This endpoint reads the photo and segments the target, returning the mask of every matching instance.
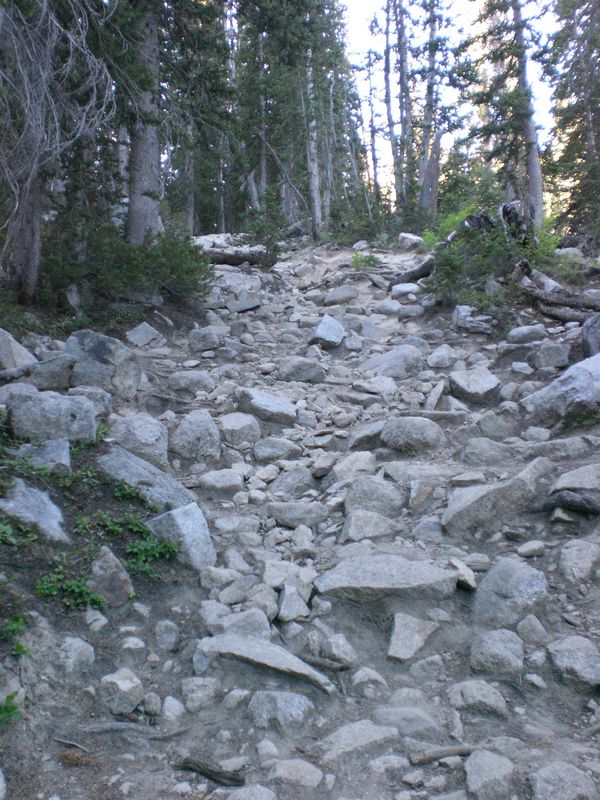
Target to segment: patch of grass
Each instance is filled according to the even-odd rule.
[[[67,476],[62,476],[58,478],[58,484],[63,488],[71,488],[75,484],[79,484],[82,489],[87,492],[97,487],[100,483],[100,479],[96,470],[90,465],[74,470]]]
[[[67,571],[68,565],[67,558],[63,555],[55,557],[55,569],[41,578],[36,582],[36,593],[38,597],[48,599],[53,598],[60,599],[64,607],[70,609],[84,607],[88,605],[102,611],[107,609],[107,603],[105,598],[92,592],[87,586],[88,576],[81,576],[74,578],[69,577]]]
[[[148,502],[138,487],[127,483],[126,481],[120,480],[116,480],[113,485],[113,496],[117,499],[123,501],[136,501],[150,510],[156,510],[154,506]]]
[[[11,722],[18,720],[21,716],[19,708],[15,700],[17,693],[15,692],[6,696],[3,702],[0,702],[0,731]]]

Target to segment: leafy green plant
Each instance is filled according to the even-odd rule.
[[[351,267],[356,270],[368,269],[377,267],[381,263],[379,258],[375,254],[371,253],[353,252],[351,260]]]
[[[22,615],[17,614],[6,620],[0,625],[0,641],[9,641],[24,633],[26,629],[25,620]]]
[[[15,699],[18,693],[14,692],[5,697],[4,701],[0,702],[0,731],[11,722],[20,719],[21,714]]]
[[[144,505],[148,503],[138,487],[127,483],[126,481],[118,480],[113,483],[113,494],[116,499],[124,501],[137,501]]]
[[[0,544],[13,546],[17,546],[18,543],[13,526],[5,517],[0,517]]]
[[[58,480],[59,485],[63,488],[71,488],[74,484],[78,484],[84,491],[88,492],[99,485],[100,480],[96,471],[93,467],[89,465],[80,469],[73,470],[69,475],[61,476]]]
[[[87,575],[76,578],[70,578],[67,574],[67,561],[65,555],[60,555],[55,560],[55,569],[38,580],[36,584],[36,594],[42,598],[60,598],[63,605],[67,608],[80,608],[88,605],[100,610],[104,610],[108,607],[105,598],[92,592],[87,586]]]
[[[123,521],[104,511],[98,511],[95,517],[100,528],[110,535],[115,536],[120,536],[123,534],[125,526]]]
[[[31,653],[27,647],[20,641],[16,641],[13,645],[11,649],[11,655],[18,659],[25,657],[30,657]]]
[[[177,544],[168,540],[159,540],[149,532],[142,539],[133,542],[128,545],[127,550],[128,559],[126,563],[127,569],[134,573],[143,573],[150,577],[154,578],[158,577],[158,573],[154,565],[158,560],[171,560],[176,556],[180,549]]]

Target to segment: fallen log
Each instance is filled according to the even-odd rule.
[[[433,271],[435,263],[435,258],[434,254],[430,254],[418,265],[394,276],[389,285],[389,291],[395,285],[403,283],[409,283],[431,275]]]

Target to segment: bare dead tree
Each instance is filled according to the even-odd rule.
[[[35,0],[27,4],[7,0],[0,12],[0,175],[9,200],[0,220],[4,241],[0,254],[0,279],[14,287],[22,301],[31,303],[35,295],[41,255],[41,229],[43,206],[44,172],[57,163],[61,155],[111,117],[114,110],[113,82],[106,64],[90,47],[90,30],[105,23],[108,13],[106,5],[92,0]]]

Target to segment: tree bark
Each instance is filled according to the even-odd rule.
[[[11,288],[15,291],[20,302],[30,305],[34,302],[41,259],[41,243],[43,180],[38,170],[32,173],[31,181],[21,194],[16,215],[14,243],[11,251],[10,262]]]
[[[436,99],[435,91],[436,73],[437,16],[436,11],[436,0],[428,0],[428,25],[429,29],[428,52],[428,67],[426,79],[426,91],[423,121],[423,135],[419,163],[419,183],[422,188],[425,179],[425,175],[429,165],[434,124]]]
[[[184,226],[187,233],[192,237],[195,231],[195,192],[194,179],[195,175],[194,156],[194,152],[190,143],[184,144],[183,165],[183,174],[185,190],[184,211]]]
[[[312,57],[312,49],[309,47],[306,74],[306,115],[308,136],[307,137],[307,160],[309,179],[309,188],[311,208],[313,238],[318,241],[322,234],[323,226],[321,192],[321,181],[319,159],[318,136],[318,129],[315,108],[314,83]]]
[[[391,80],[391,64],[392,46],[390,41],[391,31],[392,0],[387,0],[385,11],[385,39],[384,62],[384,77],[385,95],[384,100],[386,109],[388,136],[392,154],[394,180],[395,202],[396,211],[400,211],[403,203],[402,199],[403,195],[403,178],[402,165],[399,153],[398,139],[396,135],[392,101]]]
[[[432,223],[436,220],[439,191],[440,164],[441,150],[441,143],[442,133],[438,131],[435,133],[429,156],[422,178],[419,199],[419,206],[423,211],[428,222]]]
[[[399,91],[400,125],[399,157],[402,165],[402,201],[405,208],[414,177],[412,102],[410,88],[410,81],[408,57],[408,42],[406,30],[404,0],[394,0],[394,12],[397,32],[398,50],[398,75]]]
[[[544,217],[543,196],[543,178],[538,149],[537,133],[533,113],[533,107],[531,89],[527,76],[527,51],[524,33],[525,26],[522,15],[520,0],[511,0],[515,30],[515,42],[517,50],[518,66],[518,86],[522,96],[524,105],[523,122],[523,133],[526,151],[527,187],[524,211],[526,222],[531,222],[535,228],[540,228]]]
[[[143,68],[148,87],[140,90],[136,98],[137,110],[137,118],[131,128],[131,141],[129,167],[129,198],[127,222],[127,240],[138,245],[143,243],[148,236],[152,238],[158,233],[160,224],[160,180],[159,101],[159,42],[157,14],[151,9],[142,13],[135,26],[138,34],[137,53],[140,64]]]
[[[260,132],[259,139],[258,189],[258,195],[260,202],[259,212],[267,214],[267,187],[268,183],[267,162],[267,147],[266,143],[267,135],[267,123],[266,100],[263,82],[265,69],[264,59],[263,32],[258,33],[258,58],[259,80],[259,128]]]
[[[375,114],[375,110],[373,78],[374,54],[371,49],[368,54],[367,66],[368,90],[369,118],[369,145],[371,158],[372,170],[373,193],[377,204],[381,204],[381,187],[379,177],[379,163],[377,151],[377,130]]]

